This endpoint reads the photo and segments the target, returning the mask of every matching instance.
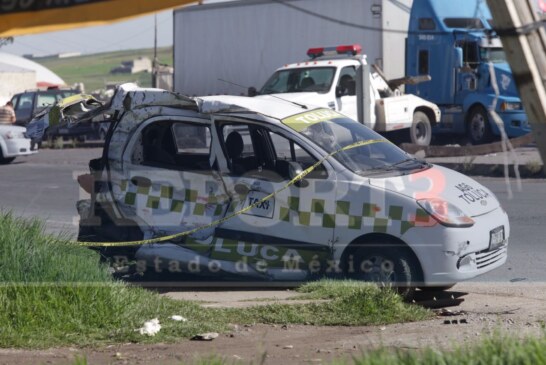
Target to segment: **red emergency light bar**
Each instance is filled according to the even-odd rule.
[[[323,47],[311,48],[307,51],[307,55],[311,58],[316,58],[324,55],[333,54],[343,54],[356,55],[362,53],[362,47],[358,44],[351,45],[341,45],[334,47]]]

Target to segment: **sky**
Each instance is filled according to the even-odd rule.
[[[15,37],[13,44],[1,47],[0,51],[20,55],[31,54],[39,56],[70,52],[79,52],[83,54],[89,54],[121,50],[126,49],[152,48],[154,44],[154,15],[146,15],[131,20],[114,23],[104,26],[84,27],[65,31],[44,33],[39,35]],[[173,10],[157,12],[158,36],[158,47],[173,45]],[[203,4],[229,1],[233,0],[202,0]]]
[[[0,51],[18,55],[31,54],[39,56],[70,52],[79,52],[86,54],[114,51],[125,49],[152,48],[154,44],[154,15],[147,15],[141,17],[104,26],[84,27],[66,31],[44,33],[39,35],[15,37],[13,44],[1,47]],[[157,13],[158,35],[158,46],[168,46],[173,44],[173,29],[172,10]]]

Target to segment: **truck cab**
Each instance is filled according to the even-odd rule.
[[[361,54],[362,49],[361,45],[342,45],[344,46],[312,48],[307,51],[308,60],[293,64],[288,64],[276,70],[259,91],[249,90],[249,95],[263,97],[269,95],[298,103],[326,107],[342,113],[362,123],[378,132],[387,132],[407,129],[411,142],[421,145],[428,145],[431,139],[432,128],[440,119],[440,112],[438,107],[432,103],[414,95],[404,95],[397,86],[392,88],[379,71],[371,72],[361,71],[365,67],[369,70],[365,54]],[[368,112],[362,116],[359,115],[359,101]]]
[[[432,78],[431,82],[415,85],[407,85],[406,91],[438,104],[442,111],[442,121],[434,127],[433,133],[447,133],[466,134],[470,142],[474,144],[487,143],[500,136],[502,128],[508,137],[518,137],[530,132],[529,124],[515,85],[514,79],[504,53],[500,39],[493,32],[491,15],[484,1],[464,0],[456,2],[450,2],[434,0],[415,0],[412,7],[406,50],[406,74],[413,75],[429,74]],[[496,125],[492,111],[496,112],[502,122]]]

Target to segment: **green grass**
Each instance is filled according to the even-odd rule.
[[[497,335],[482,340],[476,345],[461,346],[451,351],[440,351],[430,348],[420,351],[415,351],[384,349],[374,351],[355,357],[352,362],[341,361],[333,364],[341,364],[376,365],[382,364],[403,365],[462,365],[466,364],[473,365],[507,364],[514,365],[525,364],[542,365],[546,364],[546,337],[533,338],[529,337],[522,340],[512,337]]]
[[[69,85],[79,82],[83,82],[88,93],[94,90],[104,88],[107,82],[113,82],[117,83],[128,82],[137,82],[140,86],[147,87],[151,86],[151,73],[125,74],[111,74],[110,70],[115,67],[120,66],[122,61],[128,61],[143,56],[153,59],[153,49],[147,49],[129,50],[113,52],[101,53],[61,59],[54,57],[49,57],[32,60],[48,68],[60,76]],[[160,63],[169,65],[173,65],[173,58],[172,47],[163,47],[158,49],[158,58]]]
[[[231,316],[240,321],[277,324],[288,323],[319,325],[370,325],[394,323],[423,320],[431,317],[431,313],[421,307],[404,303],[400,296],[389,290],[381,290],[377,286],[360,282],[351,281],[322,280],[303,285],[298,291],[305,294],[296,299],[329,299],[329,301],[321,303],[295,304],[291,305],[277,304],[248,308],[243,311],[231,309],[223,309],[224,315]]]
[[[175,342],[202,332],[224,332],[230,323],[246,324],[259,323],[339,325],[355,325],[378,324],[419,320],[431,317],[430,311],[403,303],[400,297],[389,291],[383,291],[374,286],[353,282],[340,282],[326,281],[304,285],[300,290],[306,296],[321,299],[332,299],[326,302],[294,305],[279,304],[239,309],[224,309],[202,308],[198,303],[190,301],[177,301],[162,297],[154,293],[113,280],[108,273],[107,268],[99,263],[98,255],[88,249],[74,246],[65,237],[55,237],[44,234],[44,225],[37,220],[25,220],[14,217],[10,214],[0,214],[0,310],[0,347],[45,347],[71,344],[78,345],[92,345],[104,343],[143,342]],[[146,337],[134,331],[152,318],[159,318],[162,330],[154,337]],[[188,322],[177,322],[169,319],[173,314],[186,317]]]

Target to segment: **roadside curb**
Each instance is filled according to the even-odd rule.
[[[424,157],[457,157],[468,156],[485,155],[493,153],[498,153],[503,151],[502,141],[501,141],[480,145],[458,146],[438,146],[434,145],[430,146],[422,146],[406,143],[401,144],[401,148],[405,151],[411,154],[424,154]],[[530,133],[521,137],[510,139],[510,142],[513,148],[515,148],[534,143],[533,135]]]
[[[466,175],[476,176],[505,177],[505,164],[502,155],[509,152],[503,152],[503,146],[500,141],[488,144],[468,146],[421,146],[405,143],[400,146],[403,150],[425,160],[430,163],[436,164],[457,171]],[[533,134],[530,134],[509,140],[516,151],[519,175],[523,178],[545,178],[544,167],[539,155],[532,157],[528,157],[533,155],[528,146],[534,142]],[[513,154],[509,153],[507,159],[510,163],[507,163],[508,173],[509,177],[516,177],[516,167]]]
[[[503,177],[505,176],[505,164],[479,164],[463,163],[441,162],[436,161],[432,163],[457,171],[466,175],[474,176]],[[518,167],[519,173],[521,178],[546,178],[543,167],[543,165],[530,166],[528,165],[519,165]],[[508,166],[509,177],[516,177],[514,164],[510,163]]]

